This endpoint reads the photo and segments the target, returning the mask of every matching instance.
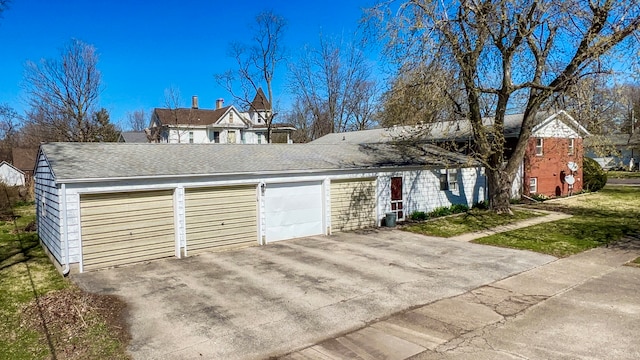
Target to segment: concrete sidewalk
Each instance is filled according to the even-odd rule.
[[[285,356],[283,359],[518,359],[526,358],[563,359],[635,359],[640,358],[640,345],[637,341],[637,335],[640,331],[640,299],[637,292],[640,287],[640,269],[621,266],[640,255],[640,238],[628,237],[609,248],[598,248],[552,262],[462,294],[403,312],[370,324],[361,329]]]
[[[543,223],[560,220],[572,217],[572,215],[557,212],[535,209],[536,212],[546,213],[547,215],[532,218],[518,222],[510,224],[475,232],[467,233],[448,238],[449,240],[464,241],[470,241],[499,233],[506,232]]]

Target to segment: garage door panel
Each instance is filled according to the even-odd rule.
[[[166,221],[174,219],[161,219],[155,218],[151,220],[135,218],[135,223],[132,218],[125,222],[118,222],[114,221],[110,226],[108,221],[84,222],[83,224],[86,228],[82,235],[91,237],[92,235],[109,234],[116,236],[121,233],[126,234],[138,235],[155,232],[156,234],[160,229],[164,234],[164,232],[173,230],[174,224]]]
[[[114,194],[91,194],[83,195],[83,210],[89,213],[94,212],[98,209],[107,210],[116,208],[115,212],[124,205],[128,206],[131,210],[138,209],[154,209],[163,208],[156,205],[163,203],[165,204],[173,202],[171,198],[167,198],[167,194],[161,195],[153,195],[145,196],[133,195],[130,193],[116,193]]]
[[[94,194],[81,195],[81,224],[83,269],[88,270],[109,266],[113,266],[154,259],[175,256],[175,236],[173,202],[173,192],[169,190],[128,193]]]
[[[221,249],[226,249],[230,246],[244,246],[257,245],[257,201],[255,185],[244,185],[240,186],[188,189],[185,196],[186,204],[187,250],[191,253]]]
[[[331,213],[332,231],[345,231],[368,227],[372,227],[376,225],[376,194],[375,179],[359,180],[335,181],[331,182]]]
[[[95,232],[90,233],[84,232],[83,235],[83,245],[89,245],[97,243],[105,243],[110,244],[122,241],[126,241],[134,245],[139,241],[142,241],[147,238],[155,238],[162,237],[166,234],[173,231],[173,226],[164,226],[152,230],[144,231],[144,229],[135,232],[131,231],[123,230],[111,232],[107,231]]]
[[[131,258],[135,256],[136,262],[140,262],[154,260],[165,257],[165,249],[154,249],[152,250],[146,250],[138,252],[127,252],[120,254],[111,254],[111,256],[106,257],[102,256],[94,257],[89,257],[86,265],[83,266],[84,270],[87,271],[126,264],[130,262]]]
[[[242,206],[234,207],[226,207],[219,209],[202,207],[197,209],[192,208],[189,212],[191,217],[194,219],[198,218],[198,221],[206,220],[212,217],[217,218],[239,219],[242,218],[246,219],[248,215],[255,213],[256,203],[254,200],[251,200],[251,204]]]
[[[304,182],[300,183],[278,184],[268,184],[266,188],[265,197],[266,241],[270,242],[301,237],[323,234],[323,205],[322,186],[321,182]]]
[[[83,259],[93,259],[97,257],[101,257],[105,254],[119,254],[132,253],[144,251],[151,253],[156,252],[174,251],[174,246],[171,244],[165,244],[162,246],[158,246],[154,236],[146,238],[140,239],[133,244],[128,241],[120,241],[112,242],[108,244],[100,243],[86,244],[86,249],[91,251]]]

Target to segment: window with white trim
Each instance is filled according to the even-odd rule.
[[[440,174],[440,190],[448,190],[452,191],[457,189],[457,169],[449,169]]]
[[[574,138],[570,138],[568,144],[568,155],[574,155],[575,147],[575,140]]]
[[[194,135],[193,131],[189,131],[188,135],[189,137],[189,143],[194,143]]]
[[[542,156],[543,154],[543,139],[541,138],[536,138],[536,155],[538,156]]]
[[[530,177],[529,190],[530,194],[534,194],[537,193],[537,178],[533,177],[531,179]]]

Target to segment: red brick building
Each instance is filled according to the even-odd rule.
[[[539,194],[551,197],[564,196],[581,191],[583,187],[583,176],[582,169],[584,152],[583,137],[589,135],[586,129],[579,124],[569,115],[565,111],[561,111],[541,121],[533,130],[523,162],[522,174],[522,193],[527,196]]]

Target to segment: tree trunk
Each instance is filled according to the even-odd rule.
[[[494,170],[486,168],[486,173],[488,184],[488,196],[490,209],[498,213],[506,213],[511,214],[510,205],[512,181],[512,177],[507,174],[504,170]]]

